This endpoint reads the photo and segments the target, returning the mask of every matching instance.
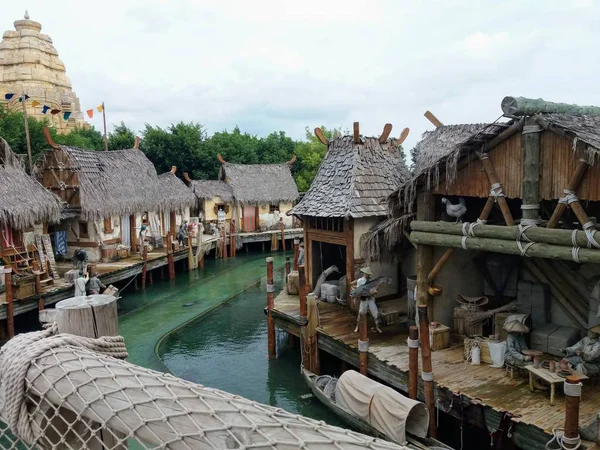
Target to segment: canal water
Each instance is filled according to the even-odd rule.
[[[130,354],[129,361],[155,370],[168,371],[181,378],[238,395],[340,426],[344,425],[315,398],[302,398],[310,392],[300,373],[300,352],[287,346],[287,334],[277,331],[278,354],[276,360],[268,361],[265,307],[266,303],[266,254],[250,255],[225,260],[207,260],[204,269],[187,273],[178,273],[175,282],[158,282],[148,287],[145,293],[126,293],[120,301],[120,332],[124,337]],[[276,293],[281,288],[283,281],[283,270],[275,271]],[[275,254],[275,269],[282,268],[285,262],[285,254]]]

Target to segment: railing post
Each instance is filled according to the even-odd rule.
[[[418,374],[419,334],[417,326],[409,326],[409,333],[408,345],[409,349],[409,392],[408,392],[410,399],[417,400],[418,380]]]
[[[280,228],[282,244],[282,251],[285,252],[286,250],[286,246],[284,230],[284,225],[283,218],[280,218]]]
[[[420,332],[419,334],[421,346],[422,364],[422,376],[424,388],[425,399],[425,403],[429,411],[429,435],[437,439],[437,432],[433,383],[433,376],[430,341],[429,334],[429,323],[427,310],[427,306],[418,306]]]
[[[236,245],[235,227],[235,223],[233,219],[231,219],[230,222],[230,257],[235,257],[237,252]]]
[[[267,320],[268,342],[268,358],[273,360],[276,356],[276,351],[275,330],[274,321],[272,316],[272,312],[274,305],[274,288],[275,290],[273,275],[273,263],[274,259],[271,257],[266,258],[267,272]]]
[[[580,446],[579,425],[579,416],[581,392],[581,388],[582,384],[576,376],[569,376],[565,379],[564,386],[564,390],[566,398],[565,413],[564,432],[563,445],[565,449],[575,449]]]
[[[5,294],[7,305],[7,327],[8,331],[9,339],[14,337],[15,333],[14,328],[14,306],[13,302],[12,281],[12,267],[4,268],[5,284]]]
[[[194,263],[194,257],[192,243],[192,238],[191,233],[188,233],[187,241],[188,249],[188,271],[193,271],[196,267]]]
[[[168,264],[169,280],[174,280],[175,278],[174,257],[173,254],[173,249],[172,234],[168,234],[167,237],[167,254]]]
[[[142,291],[145,291],[147,278],[147,258],[148,260],[147,248],[144,244],[143,246],[142,253],[143,261],[143,265],[141,277],[141,287]]]
[[[286,287],[287,285],[288,277],[290,273],[290,257],[286,257],[285,268],[285,277]]]
[[[294,241],[294,254],[293,267],[295,271],[298,271],[298,266],[299,250],[299,246],[300,240],[297,238],[295,238]]]
[[[359,365],[360,373],[365,376],[368,376],[368,359],[369,341],[368,337],[367,316],[366,312],[359,313],[359,337],[358,341],[359,359]]]

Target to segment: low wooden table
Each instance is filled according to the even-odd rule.
[[[529,373],[529,386],[531,391],[534,392],[535,390],[534,383],[535,377],[538,377],[550,384],[550,405],[554,406],[555,402],[555,389],[556,385],[565,381],[565,378],[561,377],[556,373],[540,367],[538,368],[534,368],[533,365],[528,365],[524,367]],[[582,381],[589,378],[587,376],[581,373],[577,372],[571,372],[576,376]]]

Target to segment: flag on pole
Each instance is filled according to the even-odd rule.
[[[98,112],[102,112],[103,110],[103,105],[98,105],[97,108]]]
[[[61,111],[58,109],[53,109],[52,111],[51,109],[51,114],[54,115],[58,114]]]
[[[18,101],[21,102],[23,101],[23,96],[19,97]],[[26,95],[24,96],[25,100],[26,100],[30,98],[28,95]]]
[[[92,110],[94,109],[89,109],[88,111],[87,109],[87,114],[90,119],[93,118],[94,111]]]
[[[68,120],[71,115],[71,112],[64,112],[63,114],[63,118],[64,120]]]
[[[44,105],[42,109],[42,114],[46,114],[47,112],[50,108],[49,106]]]
[[[39,102],[35,100],[34,100],[31,105],[33,107],[39,106],[40,104],[40,102]]]
[[[4,95],[5,99],[5,100],[9,100],[13,98],[15,94],[13,93],[8,93]]]

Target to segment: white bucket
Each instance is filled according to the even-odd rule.
[[[501,342],[488,342],[489,353],[492,360],[492,365],[489,367],[496,368],[502,368],[504,364],[504,360],[506,349],[506,340]]]
[[[481,350],[479,346],[475,342],[471,350],[471,364],[474,365],[480,365],[481,361]]]

